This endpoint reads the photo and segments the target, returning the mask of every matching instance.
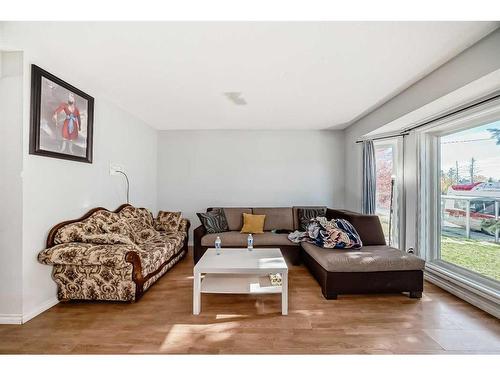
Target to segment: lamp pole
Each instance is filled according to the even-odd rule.
[[[118,170],[115,172],[123,174],[125,177],[127,185],[126,198],[127,196],[127,204],[129,204],[129,180],[127,174],[125,172]]]

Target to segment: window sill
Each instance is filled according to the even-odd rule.
[[[493,315],[500,319],[500,295],[498,289],[480,283],[467,277],[454,272],[447,267],[443,266],[442,262],[436,262],[434,263],[427,263],[425,270],[425,279],[430,282],[446,290],[460,298],[485,311]]]

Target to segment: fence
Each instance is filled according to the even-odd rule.
[[[471,225],[471,202],[494,202],[494,218],[496,223],[494,232],[495,242],[498,243],[499,241],[499,234],[500,230],[498,222],[499,222],[499,214],[500,198],[496,197],[486,197],[468,196],[446,195],[441,195],[441,227],[444,227],[444,222],[446,206],[446,200],[461,201],[465,201],[465,209],[464,207],[465,215],[465,226],[466,238],[470,239]],[[460,210],[462,209],[453,208],[453,210]]]

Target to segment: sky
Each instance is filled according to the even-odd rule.
[[[491,123],[452,134],[441,138],[441,169],[446,172],[451,168],[455,168],[455,162],[458,160],[460,177],[466,178],[469,174],[468,169],[472,156],[477,162],[478,174],[488,177],[492,177],[496,180],[500,179],[500,145],[496,145],[496,141],[491,138],[491,133],[486,129],[500,129],[500,121],[496,121]]]

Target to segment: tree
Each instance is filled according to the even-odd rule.
[[[477,162],[475,158],[473,156],[469,165],[469,169],[470,183],[474,183],[475,179],[475,177],[479,171],[479,170],[477,167]]]
[[[493,128],[491,129],[487,129],[491,134],[491,138],[495,140],[496,140],[496,145],[500,145],[500,129],[497,129]]]
[[[444,173],[444,171],[441,171],[441,193],[443,194],[447,194],[449,187],[457,183],[456,178],[456,170],[453,168],[449,168],[448,172]]]
[[[376,181],[377,201],[377,206],[381,208],[389,209],[390,205],[391,183],[392,173],[393,169],[392,160],[392,154],[390,154],[390,157],[384,154],[385,150],[384,149],[377,151],[377,177]]]
[[[456,176],[454,168],[451,168],[451,166],[447,173],[447,177],[451,183],[452,184],[454,184],[459,181],[455,180]]]

